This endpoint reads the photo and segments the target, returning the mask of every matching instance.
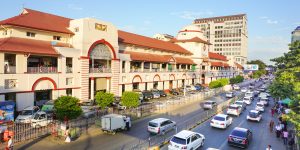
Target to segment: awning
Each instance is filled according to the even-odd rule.
[[[285,99],[284,99],[280,101],[279,102],[279,103],[289,105],[290,104],[292,100],[288,98],[287,98]]]

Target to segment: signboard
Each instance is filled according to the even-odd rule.
[[[103,31],[107,31],[107,25],[101,24],[96,23],[95,25],[95,29],[98,30]]]
[[[244,68],[244,70],[253,71],[257,71],[259,68],[260,67],[256,64],[247,64],[243,66]]]
[[[3,101],[1,102],[0,103],[0,122],[7,121],[13,121],[14,119],[14,114],[15,102],[11,101]]]

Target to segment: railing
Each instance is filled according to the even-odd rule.
[[[40,66],[42,67],[27,67],[27,72],[30,73],[57,73],[57,67],[46,67]]]
[[[7,74],[15,74],[16,72],[16,66],[7,66],[9,67],[4,67],[4,73]]]
[[[66,73],[72,73],[73,72],[73,68],[71,67],[66,66]]]
[[[143,72],[150,72],[150,69],[144,69]]]
[[[111,68],[90,68],[89,72],[92,73],[111,73]]]
[[[141,70],[143,69],[139,68],[136,68],[138,69],[131,69],[130,72],[143,72]]]

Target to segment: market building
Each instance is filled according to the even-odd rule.
[[[71,19],[59,16],[25,8],[20,15],[0,21],[0,101],[13,100],[17,102],[17,111],[21,111],[24,107],[35,105],[41,105],[46,101],[51,100],[63,95],[68,95],[77,97],[82,101],[93,99],[97,91],[103,91],[112,93],[120,97],[123,91],[131,91],[135,89],[144,90],[158,89],[165,90],[182,87],[184,85],[200,83],[201,84],[207,84],[211,81],[221,78],[229,78],[238,75],[242,69],[241,65],[234,63],[230,63],[226,57],[222,55],[210,52],[211,45],[203,35],[201,29],[196,26],[190,25],[179,31],[177,36],[173,37],[168,35],[167,40],[161,40],[119,30],[112,23],[90,18]]]

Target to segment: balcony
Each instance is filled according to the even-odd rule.
[[[44,67],[40,66],[42,67],[27,67],[27,73],[57,73],[57,67]]]
[[[16,66],[4,66],[4,73],[7,74],[15,74],[16,72]]]
[[[140,68],[133,68],[129,71],[132,72],[142,72],[142,69]]]
[[[92,73],[111,73],[111,68],[107,68],[101,67],[103,68],[89,68],[89,72]]]
[[[72,73],[73,71],[72,67],[70,67],[66,66],[66,73]]]

